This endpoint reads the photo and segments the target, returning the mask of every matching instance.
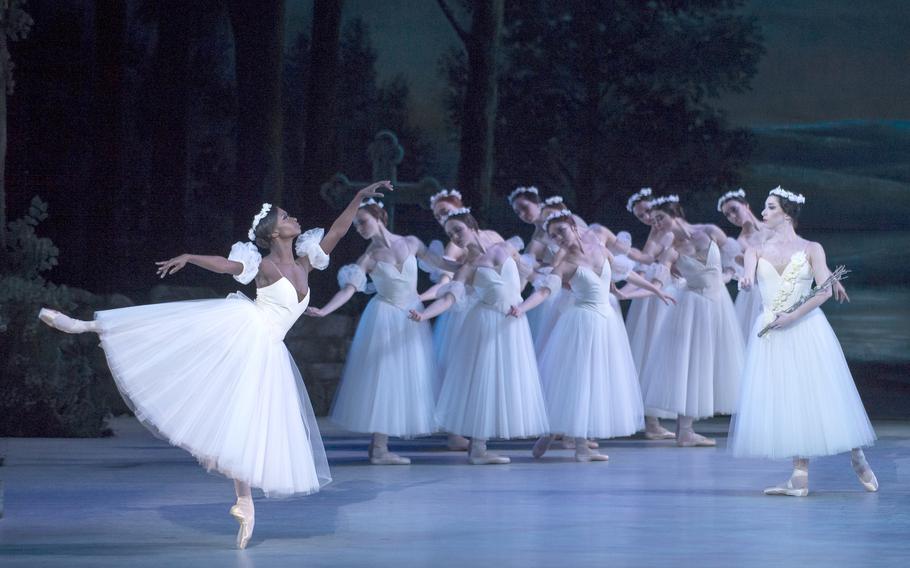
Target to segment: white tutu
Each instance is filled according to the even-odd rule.
[[[752,329],[756,321],[762,312],[762,305],[760,293],[756,288],[749,290],[738,290],[734,304],[735,314],[743,333],[744,339],[744,344],[747,345],[750,339]]]
[[[650,349],[661,327],[662,320],[667,317],[674,308],[665,304],[659,299],[653,296],[632,300],[625,322],[626,330],[634,363],[639,374],[643,368],[645,360],[649,357],[655,357],[660,355]],[[646,408],[645,412],[647,416],[670,419],[675,419],[677,414],[656,408]],[[664,291],[678,299],[679,290],[671,283]]]
[[[412,256],[405,261],[402,271],[387,263],[379,262],[371,275],[379,293],[369,303],[361,316],[347,359],[331,413],[331,419],[348,430],[356,432],[380,433],[400,437],[410,437],[430,434],[436,430],[434,418],[436,371],[430,326],[428,322],[416,323],[408,319],[408,310],[423,308],[416,294],[416,262]]]
[[[713,242],[710,246],[706,265],[688,256],[681,256],[675,264],[686,281],[686,286],[677,296],[677,303],[661,323],[641,372],[642,388],[645,406],[696,418],[704,418],[719,414],[732,414],[736,409],[739,398],[739,383],[743,365],[744,351],[742,335],[734,313],[731,299],[724,286],[720,274],[719,251]]]
[[[630,435],[643,428],[644,412],[637,374],[622,319],[609,304],[609,264],[603,269],[608,275],[599,277],[588,267],[579,267],[572,279],[572,291],[563,293],[574,301],[560,316],[540,358],[540,370],[552,433],[575,437],[609,438]]]
[[[465,290],[466,295],[463,301],[459,302],[434,320],[433,327],[433,337],[434,357],[438,371],[436,375],[436,382],[434,386],[434,393],[437,400],[442,388],[442,382],[444,378],[453,344],[463,324],[465,318],[475,302],[474,297],[469,288]]]
[[[557,322],[563,313],[572,303],[572,293],[566,290],[561,288],[549,295],[546,300],[528,313],[529,318],[532,314],[537,314],[536,323],[536,331],[532,326],[531,331],[534,342],[535,351],[539,356],[545,348]]]
[[[100,339],[116,384],[139,420],[157,434],[194,455],[204,466],[261,489],[269,496],[313,493],[330,480],[328,465],[316,421],[299,372],[281,339],[307,306],[309,295],[298,303],[296,289],[284,278],[259,290],[255,303],[238,294],[227,299],[181,302],[141,306],[98,312],[95,316],[100,328]]]
[[[731,425],[730,447],[734,455],[772,458],[811,457],[835,454],[872,444],[876,437],[856,388],[839,342],[822,311],[816,308],[787,327],[773,330],[760,339],[756,335],[773,316],[769,305],[764,315],[754,323],[743,375],[741,402]],[[813,279],[804,255],[796,253],[781,278],[767,261],[760,259],[757,273],[762,295],[767,304],[772,304],[778,290],[785,286],[777,284],[790,279],[792,290],[780,303],[784,308],[808,291]]]
[[[521,302],[517,267],[510,257],[502,266],[502,274],[489,267],[478,268],[474,278],[474,287],[478,302],[467,314],[453,342],[436,410],[436,418],[443,430],[465,436],[481,438],[526,438],[540,435],[549,431],[545,407],[531,335],[526,318],[513,318],[506,315],[510,306]]]

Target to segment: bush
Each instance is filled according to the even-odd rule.
[[[103,369],[104,363],[94,334],[69,335],[53,330],[37,320],[37,313],[43,305],[90,318],[95,307],[85,300],[95,297],[82,291],[54,285],[41,276],[56,265],[59,252],[50,239],[39,237],[34,228],[47,217],[47,204],[35,196],[27,215],[6,225],[7,246],[0,259],[0,374],[0,436],[56,436],[89,437],[109,434],[104,421],[111,411],[110,379]]]

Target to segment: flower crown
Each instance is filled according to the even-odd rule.
[[[641,189],[628,198],[626,207],[627,211],[631,213],[635,204],[639,201],[645,200],[645,198],[651,196],[652,190],[649,186]]]
[[[254,216],[251,227],[248,233],[248,236],[251,241],[255,242],[256,238],[255,231],[258,225],[265,217],[271,209],[272,205],[268,203],[263,203],[262,207],[259,213]]]
[[[566,209],[566,210],[557,211],[552,213],[548,215],[543,224],[544,231],[547,231],[550,223],[558,220],[562,218],[572,218],[573,214],[570,210]]]
[[[368,198],[361,203],[357,208],[362,208],[370,205],[374,205],[384,209],[384,205],[383,203],[372,198]]]
[[[656,207],[661,205],[665,203],[679,203],[680,199],[678,195],[674,194],[658,197],[648,203],[652,207]]]
[[[565,203],[564,200],[561,196],[552,196],[544,200],[544,206],[551,206]]]
[[[515,188],[509,195],[507,199],[510,205],[520,196],[525,193],[532,193],[539,196],[539,191],[537,187],[531,186],[526,187],[522,186]]]
[[[801,194],[796,194],[783,189],[780,185],[770,191],[768,195],[775,195],[782,198],[786,199],[789,201],[799,204],[805,203],[805,197]]]
[[[457,200],[462,201],[462,194],[458,190],[452,189],[444,189],[439,192],[431,196],[429,200],[431,210],[435,207],[436,202],[441,199],[449,197],[459,199]]]
[[[736,198],[740,198],[745,199],[746,195],[745,191],[740,187],[737,191],[730,191],[726,193],[719,198],[717,202],[717,211],[722,213],[722,207],[725,202],[731,199]]]
[[[442,221],[444,225],[451,217],[462,215],[466,215],[471,213],[471,207],[462,207],[464,208],[455,209],[448,212],[444,215]]]

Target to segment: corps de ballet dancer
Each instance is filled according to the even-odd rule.
[[[433,434],[436,430],[434,415],[437,367],[434,358],[430,324],[415,325],[407,319],[409,310],[422,306],[417,293],[417,258],[428,259],[429,251],[417,237],[392,234],[386,227],[388,217],[381,202],[370,199],[361,205],[354,220],[354,227],[360,236],[370,241],[368,248],[355,264],[343,266],[338,273],[339,291],[323,308],[309,307],[305,314],[315,317],[324,317],[344,305],[357,292],[366,292],[368,275],[375,289],[375,294],[361,316],[349,351],[330,415],[331,420],[350,431],[372,433],[368,454],[372,465],[408,465],[411,459],[389,452],[388,437],[409,438]]]
[[[738,401],[740,375],[742,371],[744,352],[743,340],[725,283],[732,275],[732,269],[722,264],[722,249],[729,250],[735,242],[714,225],[694,225],[686,221],[677,196],[671,195],[652,200],[652,219],[659,231],[673,233],[673,244],[661,256],[660,273],[655,272],[655,277],[667,283],[671,270],[678,273],[686,281],[677,298],[677,304],[663,320],[641,370],[641,380],[645,406],[678,414],[676,444],[681,447],[714,446],[716,441],[693,432],[693,422],[697,419],[735,412]]]
[[[621,315],[610,305],[609,296],[613,279],[613,256],[602,242],[590,232],[579,232],[570,210],[552,212],[543,224],[550,237],[565,253],[559,264],[536,284],[537,290],[523,302],[511,309],[510,315],[518,317],[567,285],[566,295],[572,300],[555,322],[549,340],[539,358],[539,367],[550,423],[550,433],[539,438],[531,452],[535,458],[543,457],[556,433],[575,440],[575,460],[581,462],[606,461],[608,457],[589,448],[587,438],[611,438],[631,435],[644,428],[644,412],[638,378]],[[616,274],[617,279],[628,279],[669,303],[674,301],[659,289],[630,270],[629,264],[624,274]]]
[[[393,189],[387,180],[361,189],[326,233],[317,228],[302,234],[299,222],[280,208],[266,203],[253,220],[248,242],[234,244],[228,257],[185,254],[157,263],[159,277],[171,276],[189,263],[220,274],[230,274],[241,283],[256,281],[257,291],[255,302],[238,293],[222,299],[155,304],[95,312],[94,321],[75,320],[54,310],[42,309],[38,317],[52,327],[68,333],[97,332],[118,389],[138,419],[154,433],[192,454],[207,470],[219,472],[234,480],[237,502],[229,511],[239,524],[237,547],[245,549],[253,532],[256,517],[250,488],[259,487],[268,497],[314,493],[332,479],[318,428],[301,376],[282,339],[305,310],[310,298],[309,271],[328,267],[329,255],[350,227],[363,198],[381,197],[380,188]],[[264,259],[257,248],[270,251]]]
[[[851,451],[851,465],[866,491],[878,491],[879,484],[864,455],[862,447],[872,445],[876,437],[856,388],[841,347],[820,306],[832,296],[832,290],[826,287],[811,293],[813,279],[819,287],[831,277],[823,247],[799,236],[794,229],[806,198],[778,187],[771,191],[765,202],[762,218],[771,235],[757,247],[747,249],[741,285],[745,290],[756,285],[761,296],[763,312],[750,331],[754,338],[750,340],[743,375],[740,404],[731,424],[730,447],[734,456],[778,459],[793,458],[793,470],[790,478],[782,485],[765,489],[764,494],[804,497],[809,494],[809,459]],[[757,336],[767,325],[770,329],[764,336]]]
[[[493,438],[506,439],[535,437],[549,431],[546,412],[533,345],[526,318],[507,317],[511,307],[521,302],[521,291],[531,268],[524,266],[515,247],[505,241],[485,248],[480,245],[480,228],[467,207],[450,212],[445,221],[446,234],[459,247],[468,251],[468,256],[452,281],[439,291],[439,298],[424,310],[413,310],[410,317],[418,323],[437,316],[457,303],[465,301],[465,286],[473,286],[475,299],[452,342],[436,412],[437,421],[444,430],[470,438],[469,463],[477,465],[510,463],[510,458],[487,451],[487,440]]]

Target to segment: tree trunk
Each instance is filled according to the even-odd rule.
[[[247,0],[230,0],[229,13],[234,36],[237,91],[237,184],[234,215],[235,230],[245,235],[252,218],[258,211],[263,201],[281,205],[283,198],[284,178],[282,156],[283,111],[282,102],[283,49],[284,29],[284,0],[265,0],[254,2]]]
[[[467,202],[480,205],[481,216],[486,217],[490,211],[492,188],[494,132],[498,100],[497,75],[497,55],[499,48],[499,39],[503,17],[504,0],[476,0],[473,4],[472,26],[466,42],[469,71],[468,83],[466,88],[462,118],[460,142],[460,156],[458,170],[458,187],[465,196]]]
[[[310,53],[311,57],[305,104],[302,163],[303,172],[301,201],[307,201],[304,196],[318,196],[320,185],[328,180],[336,171],[338,158],[335,137],[337,108],[336,97],[338,77],[340,29],[343,0],[314,0]],[[322,202],[318,198],[311,202]]]

